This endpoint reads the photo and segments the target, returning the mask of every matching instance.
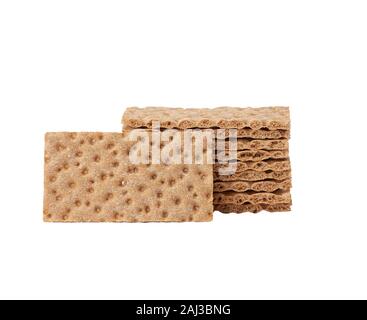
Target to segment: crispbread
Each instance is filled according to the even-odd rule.
[[[210,130],[204,129],[191,130],[191,132],[176,129],[156,130],[141,128],[123,130],[124,135],[129,139],[140,138],[139,141],[144,142],[145,154],[145,159],[148,163],[152,161],[152,151],[155,146],[162,151],[166,147],[171,146],[169,156],[178,159],[182,162],[187,163],[212,164],[215,159],[215,136]],[[130,146],[132,151],[141,150],[141,147],[138,144]],[[165,156],[169,155],[162,155],[160,157],[162,162],[166,161]],[[174,147],[170,144],[174,143]]]
[[[278,130],[260,129],[242,128],[237,130],[237,138],[241,138],[260,139],[266,140],[273,139],[273,140],[280,139],[290,139],[290,130]],[[230,129],[214,129],[217,140],[224,139],[228,139],[230,136]],[[124,126],[123,131],[126,132],[136,129],[128,126]],[[166,130],[166,128],[162,128],[161,131]],[[225,130],[222,136],[223,132],[217,130]],[[151,130],[150,128],[145,130]]]
[[[227,191],[225,192],[218,192],[220,193],[215,192],[213,200],[214,204],[236,204],[238,205],[247,203],[258,204],[272,204],[276,203],[287,204],[291,203],[291,196],[289,191],[282,191],[270,193],[264,192],[257,192],[249,191],[240,193],[232,191]]]
[[[222,162],[222,159],[225,159],[225,161],[232,161],[236,160],[241,161],[261,161],[271,159],[287,159],[289,158],[289,154],[288,150],[278,150],[274,151],[274,150],[269,151],[263,150],[247,150],[245,151],[237,151],[237,156],[235,155],[233,156],[237,158],[232,158],[228,156],[226,151],[218,151],[217,154],[217,158],[219,162]]]
[[[266,181],[249,182],[243,181],[238,181],[216,182],[214,184],[214,192],[222,192],[227,191],[244,192],[250,190],[260,192],[273,192],[277,190],[289,191],[292,185],[291,180],[287,179],[283,181],[270,180]]]
[[[219,173],[215,172],[214,173],[214,181],[258,181],[270,179],[277,180],[283,180],[291,178],[291,172],[290,170],[284,171],[260,171],[246,170],[248,171],[238,172],[232,175],[219,175]]]
[[[273,212],[287,212],[291,210],[291,204],[244,204],[240,205],[232,204],[218,204],[214,206],[214,210],[217,211],[224,213],[243,213],[248,212],[253,213],[257,213],[264,210],[264,211]]]
[[[290,137],[290,131],[288,130],[276,130],[260,129],[242,128],[237,130],[237,138],[242,138],[263,139],[289,139]],[[219,135],[217,135],[217,139],[229,138],[230,134],[230,133],[229,129],[225,129],[225,132],[223,137]]]
[[[290,122],[289,107],[283,107],[241,108],[226,107],[222,107],[211,109],[205,108],[195,109],[156,107],[139,108],[134,107],[132,108],[127,108],[123,117],[123,123],[125,127],[139,128],[143,127],[152,128],[154,120],[158,122],[162,128],[177,128],[181,129],[194,128],[246,128],[257,129],[266,128],[270,130],[290,130]]]
[[[129,161],[129,149],[131,145],[124,134],[118,133],[48,133],[45,137],[45,182],[44,205],[44,220],[51,222],[139,222],[162,221],[170,222],[179,221],[211,221],[213,209],[213,178],[211,165],[132,165]]]
[[[253,151],[258,150],[288,150],[289,147],[288,140],[284,139],[272,140],[257,140],[241,138],[237,139],[237,144],[236,146],[237,150],[249,150]],[[227,140],[224,144],[225,148],[225,150],[235,150],[231,144]]]
[[[267,170],[276,171],[284,171],[291,170],[291,166],[289,158],[285,160],[268,160],[253,162],[255,161],[240,162],[236,161],[237,163],[237,168],[236,172],[242,172],[247,170],[262,171],[269,171]],[[218,173],[219,169],[224,169],[228,167],[228,164],[224,164],[216,163],[214,165],[214,171]]]

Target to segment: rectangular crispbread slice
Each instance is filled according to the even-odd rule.
[[[237,168],[236,172],[242,172],[247,170],[262,171],[269,171],[267,170],[276,171],[284,171],[291,170],[291,166],[289,158],[285,160],[273,160],[255,161],[240,162],[236,161],[237,163]],[[224,169],[228,168],[229,164],[225,164],[215,163],[214,166],[214,171],[218,173],[219,169]]]
[[[259,150],[288,150],[289,148],[288,140],[284,139],[272,140],[259,140],[239,138],[238,140],[237,138],[237,144],[234,146],[239,150],[252,150],[250,151]],[[233,146],[233,144],[230,144],[228,140],[224,144],[225,149],[223,150],[236,150]],[[217,144],[217,146],[221,146],[222,148],[222,144]]]
[[[249,161],[261,161],[270,159],[277,160],[283,159],[287,159],[289,158],[289,154],[288,150],[273,150],[269,151],[263,150],[246,150],[244,151],[237,151],[237,155],[231,156],[233,155],[228,155],[228,152],[224,151],[218,151],[217,154],[217,158],[218,162],[222,162],[222,159],[233,161],[237,160],[242,162]]]
[[[223,192],[228,191],[243,192],[247,191],[266,192],[274,192],[277,190],[289,191],[292,186],[291,179],[287,179],[283,181],[272,180],[264,181],[251,182],[243,181],[238,181],[216,182],[214,184],[214,192]]]
[[[226,107],[212,108],[214,109],[202,108],[198,109],[186,108],[149,107],[143,108],[132,107],[126,109],[122,120],[124,127],[140,128],[144,127],[151,128],[154,121],[159,121],[161,128],[176,128],[180,129],[195,128],[250,128],[255,130],[265,128],[271,130],[290,130],[290,116],[288,107],[271,107],[251,108],[247,107],[243,108]]]
[[[214,210],[217,211],[224,213],[257,213],[261,211],[276,212],[286,212],[291,211],[291,204],[244,204],[240,205],[232,204],[218,204],[214,206]]]
[[[232,175],[220,175],[218,174],[220,173],[214,172],[214,181],[247,181],[249,182],[254,181],[269,180],[267,179],[277,180],[281,180],[290,179],[291,177],[291,172],[290,170],[284,171],[262,171],[246,170],[248,171],[239,172]]]
[[[214,204],[235,204],[239,205],[247,203],[256,204],[288,204],[292,202],[290,192],[288,191],[282,191],[270,193],[264,192],[258,192],[248,191],[240,193],[232,191],[227,191],[225,192],[215,192],[213,200]]]
[[[44,220],[50,222],[160,222],[211,221],[213,210],[213,178],[211,165],[133,165],[129,160],[129,152],[131,144],[123,133],[47,133],[45,139]]]
[[[265,140],[290,139],[290,130],[276,130],[260,129],[242,128],[236,130],[237,138],[260,139]],[[215,137],[219,140],[224,139],[228,139],[230,135],[230,129],[214,129]],[[129,131],[136,129],[128,126],[124,126],[124,132]],[[222,136],[222,132],[219,130],[224,130],[224,136]],[[162,128],[161,131],[167,130],[166,128]],[[149,128],[145,130],[150,130]]]
[[[288,130],[276,130],[260,129],[242,128],[237,130],[237,138],[242,138],[261,139],[265,140],[270,139],[274,140],[279,139],[290,139],[290,131]],[[229,138],[230,134],[230,133],[229,129],[225,129],[225,132],[223,138],[220,134],[216,135],[217,139]]]

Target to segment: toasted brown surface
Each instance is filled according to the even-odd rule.
[[[214,173],[214,181],[258,181],[270,179],[277,180],[281,180],[290,179],[291,177],[291,172],[290,170],[286,171],[261,171],[247,170],[249,171],[238,172],[232,175],[219,175],[219,173],[215,172]]]
[[[213,186],[212,165],[131,165],[128,155],[131,146],[124,134],[118,133],[48,133],[45,137],[45,165],[44,220],[52,222],[118,222],[183,221],[212,221],[213,205],[212,201],[213,193]]]
[[[223,107],[210,109],[206,108],[195,109],[191,108],[186,108],[149,107],[143,108],[132,107],[127,109],[123,116],[123,123],[125,127],[139,128],[142,127],[152,128],[152,121],[159,121],[162,128],[177,128],[181,129],[192,128],[246,128],[257,129],[266,128],[270,130],[290,130],[290,116],[288,107],[271,107],[251,108],[247,107],[243,108]]]
[[[253,213],[257,213],[261,211],[276,212],[286,212],[291,211],[291,204],[244,204],[240,205],[232,204],[218,204],[214,206],[215,211],[218,211],[224,213],[247,213],[245,212]]]
[[[286,204],[291,203],[291,196],[289,191],[283,191],[271,193],[263,192],[253,192],[251,191],[240,193],[232,191],[227,191],[223,192],[214,192],[214,204],[235,204],[239,205],[247,203],[258,204],[273,204],[277,203],[282,204]]]
[[[272,180],[268,181],[247,182],[245,181],[238,181],[216,182],[214,184],[214,192],[218,192],[233,191],[238,192],[251,191],[249,190],[260,192],[273,192],[277,190],[289,191],[292,185],[291,180],[287,179],[283,181]]]

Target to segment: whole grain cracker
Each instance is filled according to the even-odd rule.
[[[233,148],[232,144],[230,144],[228,140],[224,144],[225,150],[252,150],[250,151],[259,150],[287,150],[289,149],[288,140],[283,139],[281,140],[257,140],[241,138],[237,139],[236,149]]]
[[[215,172],[214,173],[214,181],[258,181],[270,179],[277,180],[281,180],[290,179],[291,177],[291,172],[290,170],[284,171],[261,171],[247,170],[249,171],[238,172],[232,175],[219,175],[219,173]]]
[[[290,131],[288,130],[276,130],[260,129],[242,128],[237,130],[237,138],[242,138],[263,139],[289,139],[290,137]],[[217,134],[217,139],[221,139],[225,138],[226,139],[230,137],[230,133],[229,129],[225,129],[224,136],[218,135]]]
[[[218,204],[214,206],[215,211],[218,211],[224,213],[257,213],[262,211],[275,212],[286,212],[291,211],[291,204],[244,204],[240,205],[232,204]]]
[[[290,130],[276,130],[260,129],[242,128],[236,130],[237,138],[244,138],[259,139],[266,140],[270,139],[274,140],[281,139],[290,139]],[[228,139],[230,136],[230,129],[224,129],[224,136],[222,131],[214,128],[216,138],[219,140],[224,139]],[[128,126],[124,126],[123,131],[125,132],[130,131],[136,129]],[[166,128],[162,128],[161,131],[166,130]],[[145,130],[150,130],[149,128]]]
[[[280,191],[271,193],[263,192],[258,192],[248,191],[240,193],[232,191],[227,191],[223,192],[215,192],[213,197],[214,204],[235,204],[239,205],[247,203],[258,204],[272,204],[276,203],[283,204],[287,204],[291,203],[291,196],[289,191]]]
[[[288,150],[273,150],[269,151],[263,150],[246,150],[244,151],[237,151],[237,155],[236,156],[231,158],[228,154],[227,151],[218,151],[217,154],[217,158],[218,162],[223,162],[222,159],[225,159],[225,161],[236,161],[234,160],[243,161],[261,161],[271,159],[287,159],[289,158],[289,154]]]
[[[281,160],[273,160],[269,159],[271,160],[257,161],[250,161],[242,162],[236,161],[237,163],[237,168],[236,172],[242,172],[247,170],[262,171],[269,171],[267,170],[276,171],[284,171],[291,170],[291,166],[290,161],[289,159]],[[222,163],[215,163],[214,166],[214,171],[217,172],[221,169],[224,169],[228,167],[228,164]]]
[[[283,181],[270,180],[266,181],[249,182],[243,181],[238,181],[216,182],[214,184],[214,192],[221,192],[228,191],[243,192],[253,190],[251,191],[264,192],[273,192],[277,190],[289,191],[292,185],[291,180],[287,179]]]
[[[52,222],[143,222],[164,221],[168,222],[195,221],[211,221],[213,209],[213,188],[212,165],[134,165],[129,162],[129,152],[131,145],[125,134],[117,133],[67,133],[48,133],[45,137],[45,171],[44,220]]]
[[[212,109],[204,108],[197,109],[187,108],[147,107],[145,108],[131,107],[133,108],[127,108],[123,116],[123,121],[124,127],[141,128],[141,127],[152,128],[153,122],[158,121],[162,128],[176,128],[180,129],[195,128],[244,128],[259,129],[266,128],[270,130],[290,130],[290,116],[288,107],[267,107],[253,108],[247,107],[243,108],[221,107]]]

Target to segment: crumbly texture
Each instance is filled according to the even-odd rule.
[[[289,158],[284,160],[273,160],[255,161],[238,162],[237,160],[237,168],[236,172],[242,172],[247,170],[262,171],[269,171],[267,170],[276,171],[284,171],[291,170],[291,166]],[[218,173],[219,169],[223,169],[228,168],[228,164],[224,164],[216,163],[214,165],[214,171]]]
[[[291,211],[291,204],[251,204],[247,203],[247,204],[238,205],[234,204],[218,204],[214,206],[215,211],[218,211],[224,213],[257,213],[262,211],[275,212],[286,212]]]
[[[288,107],[269,107],[253,108],[247,107],[243,108],[223,107],[215,108],[211,109],[205,108],[196,109],[186,108],[149,107],[145,108],[132,107],[127,109],[123,116],[123,123],[125,127],[140,128],[142,127],[151,128],[153,121],[159,121],[162,128],[176,128],[180,129],[195,128],[250,128],[255,130],[265,128],[272,130],[290,130],[290,116]]]
[[[288,140],[284,139],[280,140],[258,140],[239,138],[237,141],[236,149],[227,141],[224,143],[225,149],[226,150],[252,150],[250,151],[259,150],[288,150],[289,148]],[[222,148],[222,145],[217,142],[217,146],[221,146]]]
[[[252,190],[258,192],[274,192],[278,190],[289,191],[292,186],[291,179],[287,179],[283,181],[270,180],[266,181],[249,182],[243,181],[238,181],[216,182],[214,184],[214,192],[223,192],[228,191],[243,192]]]
[[[287,204],[291,203],[291,196],[289,191],[280,191],[272,193],[262,192],[256,192],[250,191],[241,193],[230,191],[225,191],[227,192],[214,193],[214,204],[235,204],[239,205],[247,203],[256,204],[275,204],[273,203]]]
[[[275,151],[273,150],[269,151],[263,150],[247,150],[245,151],[237,151],[237,155],[232,156],[232,155],[227,154],[229,153],[225,151],[218,151],[217,154],[217,160],[221,162],[222,162],[222,159],[233,161],[235,160],[242,161],[261,161],[269,159],[287,159],[289,158],[289,154],[288,150],[279,150]]]
[[[291,171],[259,171],[247,170],[249,171],[238,172],[232,175],[219,175],[219,173],[215,172],[214,173],[214,181],[245,181],[249,182],[254,181],[260,181],[270,179],[277,180],[281,180],[290,179],[291,177]]]
[[[44,220],[50,222],[156,222],[211,221],[213,216],[213,178],[212,165],[131,165],[128,155],[131,145],[124,134],[118,133],[47,133],[45,140]]]

